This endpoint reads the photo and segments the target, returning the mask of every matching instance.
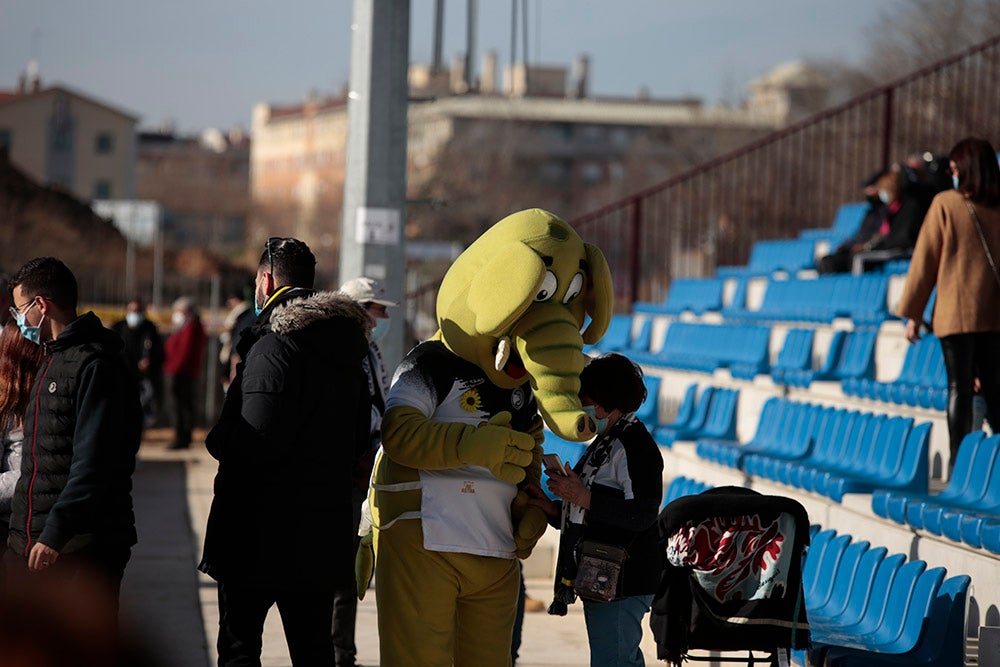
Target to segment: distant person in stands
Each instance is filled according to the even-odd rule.
[[[634,414],[647,396],[641,369],[623,355],[613,353],[592,360],[580,374],[580,398],[584,409],[596,420],[598,433],[574,467],[565,462],[562,471],[549,470],[548,488],[559,500],[551,501],[536,484],[525,485],[531,504],[543,509],[551,524],[560,530],[554,600],[548,613],[563,616],[581,589],[581,551],[588,542],[623,548],[626,553],[611,602],[584,599],[583,604],[592,666],[640,666],[646,664],[639,646],[642,635],[642,618],[649,611],[662,568],[656,520],[663,495],[662,474],[663,461],[658,448],[642,422]]]
[[[134,371],[139,387],[145,427],[150,427],[155,421],[159,413],[162,385],[162,368],[164,356],[163,343],[155,324],[147,318],[145,305],[140,298],[133,298],[128,302],[124,319],[115,323],[111,328],[121,336],[124,343],[123,355],[130,369]]]
[[[175,450],[187,449],[190,445],[195,416],[196,382],[201,375],[207,341],[207,336],[193,301],[187,297],[182,297],[173,302],[172,323],[174,330],[165,343],[165,353],[164,370],[171,378],[171,392],[173,403],[175,437],[168,449]]]
[[[30,390],[36,374],[44,358],[43,347],[26,339],[12,321],[0,328],[0,437],[2,441],[0,448],[0,557],[6,549],[12,502],[16,485],[20,476],[23,434],[23,421],[30,394]],[[4,570],[0,562],[0,576]]]
[[[918,340],[923,313],[933,288],[938,287],[932,322],[933,330],[940,340],[948,379],[947,421],[949,430],[952,465],[961,440],[971,430],[974,378],[979,377],[981,393],[986,402],[987,417],[994,432],[1000,429],[1000,277],[996,263],[1000,258],[1000,170],[993,147],[985,139],[965,138],[949,152],[954,189],[940,193],[934,199],[919,235],[897,313],[906,320],[906,337],[911,343]]]
[[[924,211],[918,199],[905,192],[905,180],[900,171],[891,170],[878,177],[874,185],[879,204],[873,206],[855,237],[840,246],[835,253],[820,260],[819,269],[820,273],[837,273],[852,270],[857,273],[895,258],[908,257],[915,243],[923,219]]]

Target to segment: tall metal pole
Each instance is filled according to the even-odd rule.
[[[433,53],[432,68],[432,74],[436,75],[441,72],[442,64],[444,14],[444,0],[435,0],[434,21]]]
[[[383,280],[390,300],[403,304],[405,259],[403,230],[406,220],[406,181],[408,70],[410,15],[410,0],[355,0],[352,28],[347,154],[339,270],[340,284],[361,275]],[[402,358],[405,308],[390,309],[390,329],[380,344],[386,366],[393,368]]]

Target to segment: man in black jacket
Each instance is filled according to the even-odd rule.
[[[45,256],[27,262],[11,280],[13,305],[11,312],[25,337],[44,346],[47,358],[36,376],[25,416],[21,475],[15,490],[5,562],[12,577],[21,577],[29,571],[76,578],[82,573],[101,577],[106,583],[116,611],[121,578],[136,538],[131,492],[136,453],[140,443],[142,418],[136,380],[121,358],[122,339],[104,326],[92,311],[77,317],[77,283],[71,271],[59,260]]]
[[[306,245],[294,238],[270,238],[260,259],[255,284],[255,305],[259,316],[239,342],[240,363],[218,421],[206,439],[207,450],[220,461],[200,569],[218,582],[220,625],[218,643],[219,665],[259,665],[264,620],[271,605],[278,605],[293,665],[334,665],[334,652],[330,634],[335,590],[348,586],[354,560],[351,495],[351,473],[356,455],[366,450],[369,436],[370,402],[362,362],[368,351],[369,318],[362,307],[345,295],[312,291],[316,259]]]

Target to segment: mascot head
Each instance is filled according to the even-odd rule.
[[[595,425],[582,410],[578,397],[580,372],[584,365],[583,344],[597,342],[606,331],[613,309],[613,291],[609,266],[599,248],[584,242],[567,223],[547,211],[532,209],[514,213],[495,224],[458,257],[444,278],[437,298],[438,339],[460,357],[481,367],[495,385],[509,389],[529,381],[546,424],[560,437],[578,442],[595,436]],[[580,334],[587,315],[591,318],[588,328]]]

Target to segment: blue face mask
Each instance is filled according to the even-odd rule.
[[[879,198],[883,204],[888,205],[892,202],[892,200],[888,192],[884,190],[880,190],[878,194]]]
[[[959,190],[959,176],[954,174],[953,173],[952,178],[953,188],[957,190],[958,188]]]
[[[36,344],[40,344],[40,328],[41,324],[44,320],[44,315],[37,326],[31,326],[27,324],[26,319],[27,310],[34,306],[34,302],[31,306],[23,312],[16,313],[15,317],[15,321],[22,335],[29,341]]]
[[[371,337],[372,341],[377,342],[382,340],[390,329],[390,319],[386,318],[378,318],[375,325],[371,331]]]
[[[596,424],[596,433],[599,435],[605,432],[608,427],[608,418],[598,418],[596,415],[596,408],[592,405],[587,406],[582,406],[582,410],[592,418]]]

